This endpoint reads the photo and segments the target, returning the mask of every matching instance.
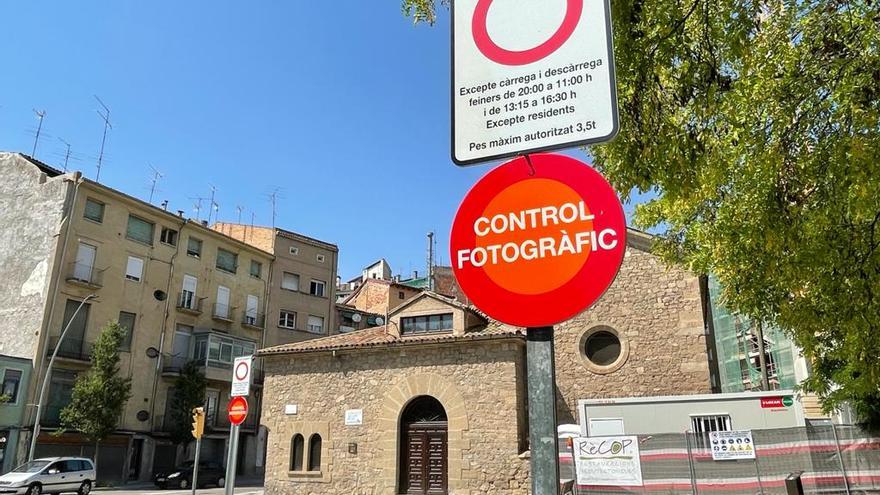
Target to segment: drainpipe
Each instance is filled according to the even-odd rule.
[[[46,313],[40,329],[41,341],[45,336],[46,347],[48,347],[48,341],[49,327],[54,313],[59,290],[60,282],[56,279],[63,276],[65,258],[70,231],[72,223],[72,216],[74,212],[78,195],[78,190],[82,182],[82,173],[76,170],[73,174],[72,181],[75,183],[73,195],[66,215],[62,220],[62,227],[59,228],[58,236],[62,235],[61,229],[64,229],[63,237],[60,244],[60,254],[58,268],[58,277],[52,277],[54,284],[48,312]],[[37,349],[39,351],[35,357],[36,362],[34,368],[36,371],[33,383],[38,384],[45,352],[38,344]],[[32,450],[35,446],[37,433],[32,431]],[[29,458],[32,458],[33,453],[31,450],[28,454]],[[32,409],[32,414],[40,414]]]
[[[174,262],[180,251],[183,241],[183,235],[184,229],[187,223],[187,219],[182,219],[179,225],[178,243],[177,248],[171,258],[169,265],[169,271],[168,280],[166,286],[166,298],[164,312],[164,316],[162,323],[156,367],[154,371],[154,375],[151,399],[150,414],[151,425],[156,426],[155,419],[155,407],[158,384],[162,365],[165,340],[165,335],[170,314],[170,304],[172,300],[171,286],[174,273]]]

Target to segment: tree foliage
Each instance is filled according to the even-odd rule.
[[[194,361],[189,361],[182,368],[180,374],[176,379],[171,397],[170,418],[170,432],[171,440],[176,444],[185,444],[192,440],[192,409],[204,405],[207,382],[205,376]]]
[[[880,422],[880,288],[880,25],[880,8],[875,0],[616,0],[611,2],[619,96],[621,131],[616,141],[590,148],[596,164],[620,192],[653,191],[654,198],[636,209],[635,224],[662,234],[656,250],[667,259],[699,272],[715,274],[723,285],[726,305],[746,315],[786,328],[813,366],[813,374],[804,387],[819,394],[828,410],[847,400],[866,421]],[[403,8],[417,20],[433,21],[432,2],[405,1]]]
[[[94,345],[91,355],[91,366],[88,371],[79,375],[74,385],[70,403],[59,413],[63,428],[76,430],[98,444],[116,429],[126,403],[130,396],[131,378],[124,378],[119,375],[119,359],[118,348],[123,339],[125,330],[116,322],[110,322],[102,331]]]

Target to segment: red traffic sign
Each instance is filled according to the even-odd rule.
[[[614,281],[624,256],[626,241],[626,223],[622,206],[613,188],[600,174],[584,163],[566,156],[551,154],[535,154],[509,161],[488,173],[468,193],[460,205],[452,227],[450,247],[453,270],[461,288],[474,305],[491,317],[508,324],[527,327],[549,326],[568,319],[592,305]]]
[[[248,401],[243,397],[237,396],[239,397],[233,397],[228,404],[227,408],[228,416],[230,423],[234,425],[240,425],[246,419],[248,412]]]

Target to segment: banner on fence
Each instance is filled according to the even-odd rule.
[[[634,436],[607,436],[609,437],[575,438],[573,442],[573,452],[576,468],[577,484],[582,485],[598,485],[643,486],[638,438]]]
[[[710,432],[709,436],[711,444],[712,454],[713,460],[755,459],[755,450],[752,437],[752,433],[749,429],[739,431],[718,431]]]

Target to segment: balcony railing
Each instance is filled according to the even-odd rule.
[[[242,324],[245,325],[262,329],[265,328],[265,315],[261,313],[245,312],[242,318]]]
[[[186,364],[193,360],[190,357],[171,354],[162,354],[162,371],[163,375],[179,375]]]
[[[92,344],[78,339],[65,338],[58,350],[57,357],[89,362],[92,348]],[[57,346],[60,337],[51,337],[47,349],[47,356],[51,356]]]
[[[186,312],[197,314],[202,314],[202,303],[205,298],[203,297],[198,297],[195,293],[187,291],[183,291],[178,294],[177,309]]]
[[[212,317],[215,319],[226,321],[234,321],[233,313],[235,308],[232,307],[226,304],[215,303],[213,304]]]
[[[103,287],[103,276],[106,269],[98,269],[91,265],[83,263],[71,262],[67,268],[66,280],[70,283],[81,285],[91,288],[98,288]]]

